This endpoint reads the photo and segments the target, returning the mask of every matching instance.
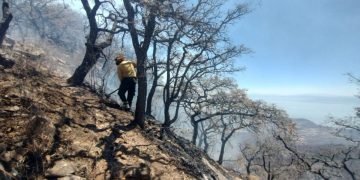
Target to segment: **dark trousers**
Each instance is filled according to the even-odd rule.
[[[128,103],[131,108],[133,98],[135,94],[136,78],[132,77],[126,77],[122,79],[119,89],[118,94],[123,103]],[[127,99],[125,95],[125,94],[127,91]]]

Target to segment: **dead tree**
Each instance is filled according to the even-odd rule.
[[[240,147],[240,150],[242,154],[243,159],[246,161],[245,164],[247,176],[250,176],[252,171],[251,172],[251,168],[254,166],[254,162],[256,161],[256,159],[260,153],[262,149],[260,148],[263,146],[257,146],[259,145],[254,146],[248,145],[243,146],[245,147]]]
[[[68,52],[73,53],[77,52],[81,49],[82,50],[84,43],[84,32],[83,21],[84,19],[82,15],[71,8],[61,0],[18,0],[9,2],[12,8],[12,12],[14,16],[12,32],[20,35],[23,41],[29,40],[36,44],[40,44],[44,43],[54,45]]]
[[[218,161],[219,164],[222,164],[223,162],[225,147],[230,138],[238,131],[243,129],[247,129],[247,130],[256,132],[260,127],[263,123],[264,119],[261,118],[260,108],[260,104],[251,100],[247,98],[245,93],[241,90],[237,89],[232,91],[219,93],[217,96],[216,102],[218,102],[217,109],[226,110],[230,110],[234,112],[229,115],[221,115],[219,121],[219,127],[218,127],[221,137],[221,146]]]
[[[159,7],[161,7],[161,2],[155,1],[154,0],[155,4],[148,4],[144,1],[134,5],[130,0],[123,0],[124,5],[127,13],[127,26],[128,26],[132,42],[135,52],[137,60],[137,67],[138,89],[138,94],[137,98],[135,114],[135,118],[130,125],[138,125],[142,128],[144,128],[145,112],[147,89],[146,65],[147,63],[147,54],[155,28],[156,24],[156,14],[159,13]],[[142,22],[143,28],[143,35],[142,37],[136,24],[139,11],[136,9],[138,6],[144,8],[142,12],[143,12],[140,22]],[[139,38],[143,37],[142,42]]]
[[[210,106],[214,106],[218,103],[211,97],[219,91],[224,91],[231,88],[235,88],[235,85],[231,79],[222,79],[218,77],[209,77],[202,77],[194,80],[191,84],[189,88],[188,92],[186,92],[185,98],[182,100],[183,104],[184,110],[189,117],[191,124],[193,127],[192,143],[195,145],[198,137],[199,125],[201,122],[206,121],[221,115],[231,114],[235,112],[229,111],[212,111],[209,109],[214,109]]]
[[[187,91],[192,81],[208,74],[229,73],[240,70],[232,65],[232,59],[248,51],[243,46],[237,47],[229,43],[226,37],[222,36],[222,32],[225,31],[227,25],[235,21],[248,12],[246,6],[237,6],[235,10],[230,11],[223,16],[218,16],[217,11],[214,7],[223,6],[222,2],[210,3],[200,0],[188,9],[184,10],[178,6],[172,6],[174,13],[178,14],[176,20],[174,17],[168,24],[168,32],[162,34],[161,40],[166,46],[165,84],[163,91],[164,113],[163,133],[170,130],[170,126],[177,121],[179,114],[179,109]]]
[[[12,13],[10,11],[9,2],[8,4],[7,0],[3,0],[2,7],[3,16],[2,19],[0,23],[0,47],[1,47],[3,42],[5,38],[6,33],[9,27],[11,21],[13,17]]]
[[[244,116],[236,116],[232,115],[234,116],[226,116],[228,117],[222,116],[220,117],[221,125],[220,130],[221,128],[221,141],[220,152],[217,163],[222,164],[224,159],[225,147],[231,137],[238,131],[245,128],[256,128],[256,123],[251,122],[251,120],[245,120],[247,119],[251,119]]]
[[[150,88],[147,99],[146,108],[146,115],[152,116],[152,104],[153,98],[155,94],[157,87],[161,86],[160,85],[159,81],[162,76],[166,71],[161,66],[165,63],[159,61],[157,57],[157,44],[158,44],[156,39],[154,39],[152,48],[153,48],[152,58],[152,62],[149,62],[148,70],[149,69],[151,69],[152,79],[151,87]]]
[[[111,45],[114,35],[114,34],[127,30],[125,29],[119,28],[117,20],[115,15],[111,14],[103,20],[106,22],[105,27],[99,27],[97,20],[98,11],[102,4],[106,3],[110,3],[109,1],[105,1],[95,0],[95,3],[93,7],[90,7],[88,0],[81,0],[82,3],[87,15],[89,23],[89,34],[86,38],[86,51],[82,62],[80,66],[76,69],[74,73],[67,81],[71,85],[77,86],[82,84],[86,76],[91,69],[96,63],[102,53],[103,49],[104,49]],[[108,36],[104,42],[96,42],[100,40],[99,39],[100,33],[108,33]],[[107,21],[113,22],[113,25],[111,29],[107,29],[108,27]]]
[[[356,173],[353,168],[350,167],[351,161],[359,161],[359,153],[358,146],[354,147],[344,148],[342,147],[334,152],[325,151],[320,154],[315,154],[309,155],[299,152],[294,145],[285,138],[278,135],[278,139],[288,151],[292,153],[302,168],[301,170],[304,172],[309,172],[313,174],[317,175],[324,179],[329,179],[333,177],[339,178],[344,176],[338,172],[344,172],[348,173],[349,177],[354,180],[358,179],[358,175]]]
[[[203,151],[208,154],[209,153],[209,149],[213,142],[217,134],[217,128],[216,130],[217,123],[212,121],[210,118],[210,121],[204,121],[200,122],[200,138],[198,143],[198,147],[202,148],[202,143],[204,143]]]

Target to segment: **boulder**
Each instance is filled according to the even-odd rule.
[[[47,170],[45,174],[47,178],[48,177],[67,177],[72,176],[72,175],[75,171],[75,167],[72,163],[72,162],[65,160],[59,160],[61,161],[57,161],[53,167]]]

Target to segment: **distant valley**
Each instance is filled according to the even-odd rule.
[[[334,135],[334,133],[336,129],[335,128],[319,125],[309,120],[300,118],[296,118],[298,119],[292,119],[296,124],[298,134],[299,138],[299,145],[313,146],[320,145],[318,146],[333,144],[338,144],[338,145],[342,144],[345,145],[350,143],[343,138],[341,138]]]

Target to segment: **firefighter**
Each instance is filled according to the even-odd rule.
[[[117,65],[117,69],[118,77],[120,81],[120,85],[119,89],[118,94],[123,104],[122,107],[126,110],[130,110],[132,103],[133,98],[135,94],[136,81],[137,81],[136,73],[135,68],[136,70],[136,63],[125,59],[125,57],[123,54],[119,54],[115,59],[116,65]],[[125,95],[127,92],[127,98]]]

